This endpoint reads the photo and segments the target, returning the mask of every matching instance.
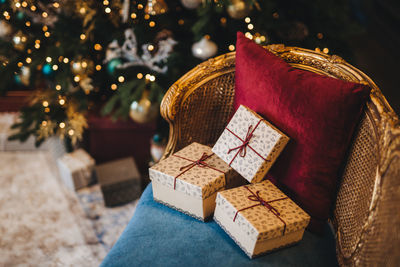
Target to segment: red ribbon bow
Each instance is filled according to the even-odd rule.
[[[202,168],[206,167],[218,171],[222,173],[224,173],[224,172],[213,167],[209,165],[204,161],[214,155],[214,153],[207,155],[208,154],[204,152],[200,158],[201,159],[195,160],[196,161],[183,157],[174,154],[173,156],[192,162],[192,163],[189,164],[180,168],[180,171],[185,170],[182,172],[174,177],[174,191],[176,188],[176,179],[183,174],[188,171],[192,168],[196,166],[202,167]]]
[[[238,150],[232,159],[229,164],[230,167],[232,163],[237,156],[238,155],[240,155],[240,157],[245,157],[247,152],[246,148],[248,147],[260,157],[264,160],[266,161],[268,160],[261,155],[254,149],[249,144],[251,139],[254,135],[253,134],[256,129],[259,125],[263,119],[260,119],[254,128],[251,124],[248,128],[248,130],[246,136],[244,140],[237,135],[229,129],[225,128],[242,142],[242,144],[236,147],[229,149],[227,153],[229,154],[231,152],[238,149]]]
[[[281,198],[269,201],[265,201],[259,194],[260,191],[256,191],[256,193],[250,190],[247,186],[243,186],[253,195],[248,196],[248,199],[252,201],[258,202],[260,203],[238,210],[235,214],[233,221],[235,221],[238,214],[241,211],[255,207],[261,205],[265,207],[275,215],[284,225],[283,234],[281,235],[284,235],[286,230],[286,223],[280,216],[280,214],[278,210],[269,204],[269,203],[282,200],[289,198],[287,197]]]

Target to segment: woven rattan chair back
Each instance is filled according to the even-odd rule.
[[[400,128],[398,118],[374,82],[366,75],[337,56],[331,56],[304,49],[279,45],[271,45],[266,48],[296,68],[348,81],[363,83],[373,88],[347,157],[344,161],[343,175],[331,220],[337,239],[337,253],[339,263],[344,266],[363,265],[384,266],[400,264]],[[214,144],[226,125],[232,110],[234,94],[235,62],[235,53],[233,52],[209,60],[197,66],[182,77],[168,90],[161,104],[161,114],[170,123],[170,133],[166,151],[164,157],[195,141],[205,144]]]

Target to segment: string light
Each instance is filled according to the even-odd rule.
[[[279,13],[275,12],[274,12],[272,16],[273,16],[274,19],[279,19]]]
[[[32,59],[29,57],[26,58],[26,63],[28,63],[28,64],[32,62]]]
[[[142,73],[138,73],[137,76],[138,79],[142,79],[143,78],[143,74]]]
[[[85,61],[84,60],[81,64],[82,67],[85,68],[88,66],[87,62]]]
[[[64,105],[65,104],[65,100],[64,99],[60,99],[59,102],[60,105]]]
[[[17,65],[18,67],[22,67],[23,65],[23,63],[22,62],[18,62]]]
[[[50,63],[52,60],[52,58],[50,57],[46,57],[46,62]]]
[[[324,48],[323,51],[323,53],[328,54],[329,53],[329,49],[328,48]]]
[[[44,127],[47,126],[47,121],[42,121],[41,125]]]
[[[102,67],[100,66],[102,65],[96,65],[95,69],[98,71],[100,71]]]
[[[64,122],[61,122],[59,125],[59,127],[62,129],[66,127],[64,126],[66,126]]]
[[[149,80],[151,75],[150,74],[146,74],[145,77],[148,81]]]
[[[45,33],[48,29],[48,28],[45,24],[42,28],[42,29]]]
[[[24,24],[28,27],[32,26],[31,25],[31,22],[29,21],[28,21]]]
[[[184,26],[184,20],[183,19],[179,19],[178,22],[178,24],[182,26],[183,24]]]
[[[59,6],[60,6],[58,2],[54,2],[56,3],[53,3],[53,5],[55,8],[59,8]]]
[[[149,79],[152,83],[153,82],[155,81],[155,76],[151,75]]]
[[[43,18],[47,18],[48,16],[49,15],[45,12],[43,12],[42,15]]]
[[[83,7],[81,7],[79,11],[81,14],[85,14],[86,13],[86,9]]]
[[[32,50],[31,49],[27,49],[27,53],[30,54],[32,53]]]
[[[49,113],[50,112],[50,108],[47,107],[44,109],[45,113]]]
[[[71,128],[68,132],[68,133],[70,136],[74,135],[74,130],[72,129]]]
[[[150,16],[149,14],[145,14],[144,17],[145,20],[147,20],[151,17]]]
[[[50,32],[46,32],[44,33],[45,37],[50,37]]]
[[[15,4],[16,9],[17,8],[21,7],[21,3],[17,2]]]
[[[250,31],[251,30],[254,28],[254,25],[252,24],[248,24],[247,27]]]
[[[235,46],[231,44],[231,46],[230,44],[228,48],[230,51],[234,51],[235,50]]]
[[[109,5],[109,1],[108,0],[104,0],[103,3],[103,5]]]
[[[49,106],[49,102],[47,101],[43,101],[42,103],[43,107],[48,107]]]
[[[69,59],[68,58],[64,58],[63,61],[66,65],[69,61]]]
[[[323,39],[323,34],[322,33],[318,33],[317,36],[318,39]]]
[[[25,7],[23,8],[27,7],[28,3],[25,1],[23,1],[21,5],[23,6],[21,7]]]
[[[80,76],[78,75],[77,74],[74,78],[75,83],[76,82],[79,82],[80,80]]]
[[[246,17],[245,20],[246,23],[250,23],[251,21],[250,17]]]
[[[112,10],[108,7],[104,9],[106,10],[105,11],[106,13],[110,13],[111,11]]]
[[[315,50],[316,52],[320,53],[321,51],[319,47],[316,47]]]
[[[117,85],[116,84],[112,84],[111,87],[111,89],[115,91],[117,89]]]
[[[86,35],[82,33],[80,36],[81,41],[82,40],[85,40],[86,39]]]
[[[150,27],[155,27],[155,22],[154,21],[150,21],[149,24]]]
[[[265,36],[261,36],[260,38],[262,42],[265,42],[266,41],[266,37]]]
[[[118,80],[120,83],[124,82],[125,78],[122,76],[120,76],[119,75]]]
[[[56,87],[55,87],[57,91],[60,91],[62,87],[60,86],[62,85],[57,84]]]
[[[32,10],[30,11],[36,11],[36,6],[32,5],[30,9]]]
[[[251,33],[250,32],[246,32],[245,35],[248,39],[253,39],[253,37]]]
[[[137,17],[136,13],[132,13],[131,16],[132,19],[136,19]]]
[[[228,20],[224,17],[221,17],[220,21],[221,25],[225,25],[227,21]]]
[[[148,48],[147,46],[148,51],[153,51],[154,50],[154,46],[150,44],[149,46],[148,44]]]
[[[54,71],[58,70],[58,65],[53,65],[52,68]]]
[[[101,45],[97,43],[97,44],[94,45],[94,49],[97,51],[98,51],[102,50],[102,46]]]
[[[138,4],[138,9],[140,9],[138,10],[143,9],[144,6],[142,4]]]

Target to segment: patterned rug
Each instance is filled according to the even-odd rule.
[[[80,190],[77,194],[67,189],[59,180],[55,162],[48,152],[38,151],[31,152],[0,152],[0,249],[0,266],[98,266],[127,224],[135,210],[136,202],[117,208],[105,208],[99,187],[95,186]]]

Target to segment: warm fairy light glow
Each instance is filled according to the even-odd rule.
[[[44,33],[45,37],[50,37],[50,32],[46,32]]]
[[[32,10],[30,11],[35,11],[36,10],[36,6],[32,5],[30,9]]]
[[[234,51],[235,50],[235,46],[231,44],[231,46],[230,44],[228,48],[230,51]]]
[[[45,33],[48,29],[48,28],[45,24],[42,28],[42,29]]]
[[[52,68],[54,71],[58,70],[58,65],[53,65]]]
[[[63,62],[67,64],[69,61],[69,59],[67,58],[65,58],[64,57]]]
[[[137,76],[138,79],[142,79],[143,78],[143,74],[142,73],[138,73]]]
[[[43,101],[42,103],[43,107],[48,107],[49,106],[49,102],[47,101]]]
[[[251,30],[254,28],[254,25],[252,24],[248,24],[247,27],[250,31]]]
[[[49,15],[45,12],[43,12],[42,15],[43,18],[47,18],[48,16]]]
[[[104,9],[106,10],[105,11],[106,13],[110,13],[111,11],[112,10],[108,7]]]
[[[103,5],[109,5],[109,1],[108,0],[104,0],[103,3]]]
[[[27,53],[30,54],[32,53],[32,50],[31,49],[27,49]]]
[[[65,104],[65,100],[64,99],[60,99],[59,102],[60,105],[64,105]]]
[[[223,25],[226,24],[227,20],[225,17],[223,17],[220,19],[220,23]]]
[[[143,9],[143,5],[142,4],[138,4],[138,9]]]
[[[150,27],[155,27],[155,23],[156,24],[154,21],[150,21],[149,24]]]
[[[21,5],[23,6],[21,7],[27,7],[28,3],[25,1],[23,1]]]
[[[148,44],[148,48],[147,46],[148,51],[153,51],[154,50],[154,46],[150,44],[149,46]]]
[[[32,62],[32,59],[29,57],[26,58],[26,63],[28,63],[28,64]]]
[[[50,57],[46,57],[46,62],[50,63],[52,60],[52,58]]]
[[[80,76],[78,75],[77,74],[74,78],[75,83],[76,82],[79,82],[80,80]]]
[[[59,3],[55,2],[54,4],[53,2],[53,6],[56,8],[59,8],[60,4],[59,6]]]
[[[85,68],[88,66],[86,61],[83,61],[81,64],[82,67]]]
[[[250,32],[246,32],[245,35],[248,39],[253,39],[253,37],[251,33]]]
[[[70,136],[74,135],[74,130],[72,129],[71,128],[68,132],[68,133]]]
[[[40,44],[41,41],[38,39],[34,41],[36,42],[34,43]]]
[[[85,34],[81,34],[80,37],[81,40],[85,40],[86,39],[86,35]]]
[[[50,108],[46,107],[44,110],[45,113],[49,113],[50,112]]]
[[[250,23],[251,21],[250,17],[246,17],[245,20],[246,23]]]
[[[147,21],[150,17],[150,15],[149,14],[145,14],[144,17]]]
[[[15,4],[16,9],[17,8],[21,7],[21,3],[17,2]]]
[[[102,46],[101,45],[97,43],[97,44],[94,45],[94,49],[97,51],[98,51],[102,50]]]
[[[317,36],[318,39],[323,39],[323,37],[324,37],[322,33],[318,33]]]
[[[266,41],[266,37],[265,36],[261,36],[260,38],[262,42],[265,42]]]
[[[323,53],[328,54],[329,53],[329,49],[328,48],[324,48],[323,51]]]
[[[155,76],[151,75],[149,78],[150,81],[153,82],[155,81]]]
[[[316,47],[315,50],[317,52],[321,52],[320,48],[318,47]]]
[[[9,14],[6,10],[5,12],[4,10],[3,15],[5,17],[9,16]]]
[[[179,19],[178,22],[179,25],[183,25],[184,24],[184,20],[183,19]]]
[[[18,62],[17,65],[18,67],[22,67],[23,65],[23,63],[22,62]]]
[[[29,21],[28,21],[24,24],[28,27],[32,26],[31,25],[31,22]]]
[[[42,121],[41,125],[42,123],[42,126],[46,127],[45,126],[47,125],[47,121]]]
[[[79,11],[81,14],[85,14],[86,13],[86,9],[83,7],[81,7]]]
[[[111,87],[112,90],[116,90],[117,89],[117,85],[116,84],[112,84]]]
[[[118,80],[120,83],[124,82],[125,78],[122,76],[120,76],[119,75]]]
[[[151,75],[150,74],[146,74],[145,77],[148,81],[149,80]]]
[[[279,13],[275,12],[276,13],[272,13],[274,14],[272,15],[274,19],[279,19]]]
[[[61,122],[59,125],[59,127],[62,129],[66,127],[64,126],[66,126],[64,122]]]
[[[131,16],[132,19],[136,19],[137,17],[136,13],[132,13]]]
[[[57,84],[59,85],[55,85],[57,86],[55,87],[57,91],[60,91],[62,87],[60,86],[62,85]]]
[[[95,69],[98,71],[100,71],[102,67],[100,66],[102,65],[96,65]]]

